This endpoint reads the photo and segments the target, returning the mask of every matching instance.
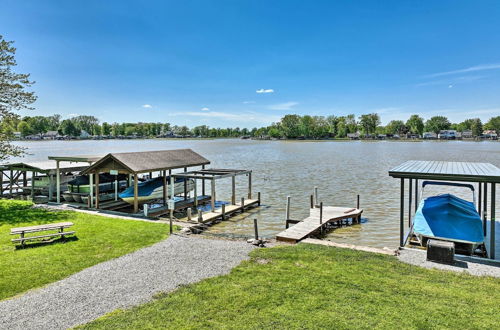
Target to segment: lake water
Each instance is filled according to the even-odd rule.
[[[37,141],[16,143],[27,148],[29,153],[22,161],[47,161],[47,156],[84,155],[103,155],[110,152],[143,151],[167,149],[190,148],[212,161],[211,166],[222,168],[252,169],[253,193],[262,192],[263,207],[254,209],[244,216],[239,216],[210,228],[207,233],[213,235],[225,235],[249,238],[253,232],[253,218],[258,219],[260,233],[266,237],[272,237],[284,228],[286,196],[291,196],[292,203],[291,214],[292,219],[302,219],[308,215],[309,197],[316,185],[319,189],[319,199],[326,205],[355,207],[357,194],[359,194],[366,221],[361,225],[343,228],[330,233],[327,238],[338,242],[351,243],[379,247],[397,247],[399,238],[399,180],[388,177],[388,170],[407,160],[479,161],[488,162],[500,167],[500,143],[496,142],[431,141],[427,142],[351,141],[340,142],[334,141],[309,142],[305,141],[260,141],[233,139],[207,140],[172,140],[154,139],[150,140],[58,141]],[[230,179],[217,181],[217,199],[230,200]],[[246,196],[247,177],[237,177],[237,200]],[[496,204],[500,213],[500,193],[498,193]]]

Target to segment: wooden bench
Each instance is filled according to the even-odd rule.
[[[75,233],[75,231],[64,231],[64,229],[73,226],[73,222],[62,222],[60,223],[54,223],[42,225],[32,226],[26,227],[12,228],[10,234],[13,235],[20,235],[20,238],[13,239],[11,240],[13,243],[20,242],[23,247],[26,241],[36,239],[60,236],[63,238],[67,235],[71,235]],[[47,231],[52,231],[54,230],[58,230],[58,232],[34,236],[30,236],[26,237],[25,234],[30,233],[40,232]]]

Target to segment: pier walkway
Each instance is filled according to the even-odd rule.
[[[363,210],[361,209],[341,207],[324,206],[321,213],[321,208],[311,208],[309,217],[308,217],[275,236],[277,240],[292,243],[296,243],[321,229],[328,223],[339,223],[348,219],[353,219],[354,222],[359,224]]]
[[[177,220],[186,222],[189,221],[194,221],[200,223],[204,223],[212,221],[219,219],[224,220],[228,217],[233,213],[238,212],[243,212],[247,209],[249,209],[260,205],[260,198],[256,199],[245,199],[242,204],[233,204],[225,205],[222,207],[209,212],[201,213],[201,215],[193,215],[191,218],[185,217]]]

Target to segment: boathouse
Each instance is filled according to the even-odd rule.
[[[420,180],[450,181],[455,182],[468,182],[477,184],[478,197],[477,210],[482,220],[484,237],[489,236],[489,243],[488,254],[491,259],[495,259],[496,240],[495,236],[496,213],[495,215],[496,187],[496,183],[500,183],[500,169],[489,163],[467,162],[427,161],[410,160],[390,170],[389,174],[391,177],[400,179],[400,247],[405,246],[411,231],[405,229],[405,204],[408,208],[408,228],[412,228],[412,214],[418,210],[419,190],[418,184]],[[490,206],[490,227],[488,231],[487,227],[488,203]],[[412,207],[413,202],[412,197],[415,196],[414,211]],[[408,190],[406,192],[405,183],[408,179]],[[405,192],[408,197],[407,203],[405,203]],[[488,188],[490,196],[488,201]]]
[[[133,208],[135,214],[139,211],[138,194],[138,188],[139,174],[156,172],[160,172],[164,179],[163,182],[163,199],[165,204],[167,200],[167,170],[169,175],[173,174],[171,170],[182,169],[186,172],[189,167],[201,166],[203,170],[206,164],[211,164],[209,160],[190,149],[177,149],[175,150],[168,150],[118,153],[110,153],[105,156],[83,171],[81,175],[88,175],[95,178],[95,185],[96,189],[95,194],[96,198],[95,203],[95,208],[99,208],[99,173],[108,173],[113,175],[126,174],[132,177],[134,186],[134,199]],[[95,193],[91,191],[91,196]]]

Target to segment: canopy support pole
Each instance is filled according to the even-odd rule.
[[[99,174],[97,171],[95,174],[95,181],[96,187],[95,192],[96,196],[95,206],[97,210],[99,207],[100,202],[99,199],[100,189],[99,184]]]
[[[248,199],[251,199],[252,197],[252,173],[250,173],[252,172],[248,173]]]
[[[411,223],[412,207],[412,193],[413,189],[412,185],[413,183],[413,179],[409,179],[409,195],[408,216],[408,226],[411,227]]]
[[[35,183],[35,177],[37,172],[33,171],[32,170],[31,185],[31,191],[30,196],[31,194],[31,199],[33,202],[34,197]],[[2,184],[3,186],[3,183]]]
[[[91,209],[94,205],[94,191],[93,174],[91,174],[93,173],[89,174],[89,185],[90,203],[90,204]]]
[[[486,237],[487,231],[487,201],[488,187],[486,182],[484,183],[483,198],[483,224],[484,234]]]
[[[211,182],[211,211],[214,212],[215,212],[215,200],[216,196],[215,191],[215,179],[212,179]]]
[[[415,214],[418,209],[418,200],[419,202],[418,197],[419,193],[418,188],[418,179],[415,179],[415,208],[414,206]]]
[[[166,170],[164,170],[163,173],[163,204],[164,206],[167,205],[168,188],[167,183]]]
[[[61,201],[60,196],[61,198],[60,183],[60,162],[58,161],[56,161],[56,195],[57,203],[60,203]]]
[[[133,181],[134,187],[134,206],[133,204],[134,209],[134,213],[136,213],[139,211],[138,200],[138,174],[136,173],[134,173],[134,183]],[[96,197],[97,199],[97,196]]]
[[[232,183],[232,191],[231,200],[231,204],[234,205],[236,204],[236,200],[235,185],[235,176],[233,176],[231,177]]]
[[[490,205],[491,209],[490,214],[490,257],[491,259],[495,259],[495,208],[496,190],[495,183],[491,183],[491,198]]]
[[[404,247],[404,178],[401,178],[400,185],[400,247]]]

